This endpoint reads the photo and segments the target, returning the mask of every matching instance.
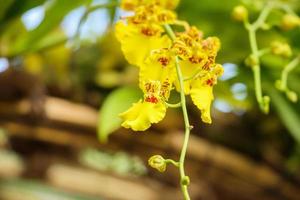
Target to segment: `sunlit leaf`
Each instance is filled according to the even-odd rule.
[[[112,92],[105,100],[103,104],[99,113],[98,126],[98,137],[101,142],[105,142],[111,133],[119,128],[122,122],[118,115],[122,112],[123,112],[130,107],[132,103],[137,102],[142,96],[141,90],[135,87],[123,87]]]
[[[13,47],[11,54],[14,55],[19,54],[32,48],[33,45],[43,37],[49,33],[49,32],[54,30],[60,23],[65,16],[67,14],[72,10],[77,7],[81,5],[85,5],[91,1],[92,0],[76,0],[78,1],[66,0],[65,1],[55,0],[51,5],[46,11],[44,19],[40,25],[35,29],[31,31],[30,31],[23,37],[18,40]]]

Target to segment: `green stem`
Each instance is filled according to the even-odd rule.
[[[286,91],[288,87],[287,88],[287,83],[288,75],[300,62],[300,56],[298,56],[294,59],[287,65],[286,66],[283,70],[281,76],[281,84],[280,89],[284,91]]]
[[[181,181],[181,188],[185,198],[185,200],[190,200],[189,194],[187,188],[187,183],[184,182],[188,181],[185,179],[188,179],[186,175],[185,176],[184,166],[185,158],[188,145],[189,138],[190,132],[190,125],[188,116],[187,112],[185,96],[184,91],[184,83],[182,73],[179,64],[179,59],[176,55],[176,67],[177,75],[179,80],[180,86],[180,93],[182,108],[185,126],[185,132],[184,141],[181,152],[179,162],[179,166]]]
[[[167,34],[170,38],[173,42],[176,38],[176,36],[171,27],[167,24],[166,25],[165,23],[164,28]]]
[[[292,10],[290,6],[286,4],[283,4],[279,7],[288,14],[293,15],[297,15],[295,11],[293,11],[293,8]]]
[[[185,200],[190,200],[190,198],[187,187],[189,183],[189,177],[185,175],[184,164],[188,145],[191,126],[190,125],[188,115],[186,104],[186,101],[184,91],[184,80],[179,63],[179,59],[177,55],[175,58],[175,63],[177,75],[180,87],[180,93],[181,105],[184,119],[185,127],[185,134],[183,144],[180,155],[179,164],[179,168],[181,183],[180,181],[181,187],[181,189],[183,193],[184,197]],[[166,32],[170,38],[174,41],[176,37],[172,29],[169,25],[164,25]]]
[[[265,22],[267,18],[272,10],[274,5],[273,4],[271,0],[270,2],[268,2],[262,11],[258,18],[252,25],[255,30],[259,29]]]
[[[247,22],[245,23],[245,27],[248,31],[249,39],[251,50],[253,56],[254,62],[252,66],[252,70],[254,75],[254,82],[256,98],[261,110],[265,113],[268,113],[269,109],[269,101],[270,101],[268,96],[263,96],[262,92],[261,81],[261,74],[260,57],[263,51],[259,51],[257,43],[256,33],[259,28],[264,24],[267,18],[272,10],[274,5],[270,2],[266,4],[266,5],[262,11],[258,18],[255,22],[251,24]]]
[[[181,107],[181,102],[174,104],[169,103],[165,102],[165,103],[167,106],[168,107],[173,108],[177,108]]]
[[[252,66],[252,68],[254,75],[254,82],[255,88],[256,98],[259,104],[262,104],[262,93],[261,80],[260,67],[259,58],[259,54],[256,37],[256,33],[254,29],[250,29],[249,32],[249,37],[252,54],[254,57],[256,64]]]
[[[267,48],[259,50],[258,55],[259,53],[259,57],[261,57],[271,52],[271,49],[270,48]]]
[[[171,159],[167,159],[164,161],[168,164],[173,164],[174,166],[179,167],[179,162],[177,162]]]

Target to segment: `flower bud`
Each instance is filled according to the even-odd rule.
[[[281,91],[285,90],[284,89],[282,85],[282,81],[281,80],[277,80],[275,83],[276,90],[277,89]]]
[[[290,30],[298,26],[300,26],[300,18],[296,15],[289,14],[285,14],[282,19],[281,23],[281,27],[282,29],[288,31],[286,30]]]
[[[148,163],[152,168],[156,169],[160,172],[164,172],[166,169],[166,164],[165,160],[162,156],[158,155],[153,155],[155,156],[150,157],[148,161]]]
[[[275,55],[285,57],[287,58],[291,56],[292,55],[292,51],[290,46],[289,45],[289,44],[278,41],[274,41],[273,43],[272,41],[271,48],[271,53]]]
[[[235,6],[232,12],[232,18],[237,21],[243,21],[247,19],[248,17],[248,12],[247,8],[241,5],[237,6]]]
[[[245,63],[247,66],[252,67],[259,64],[259,60],[252,54],[246,58]]]
[[[292,91],[287,91],[286,93],[287,97],[291,102],[296,103],[298,101],[298,97],[296,93]]]
[[[181,181],[181,184],[185,186],[189,185],[190,183],[190,178],[188,176],[184,176]]]

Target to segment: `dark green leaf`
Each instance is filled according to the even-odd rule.
[[[272,102],[279,116],[283,123],[297,142],[300,143],[300,117],[297,112],[290,104],[280,93],[280,92],[275,89],[272,86],[268,86],[267,91],[267,92],[270,96],[272,100]]]

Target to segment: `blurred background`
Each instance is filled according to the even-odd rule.
[[[169,109],[167,116],[163,121],[144,133],[138,133],[120,128],[116,110],[125,109],[141,95],[137,89],[138,69],[128,64],[124,58],[113,32],[113,23],[126,13],[115,6],[118,2],[106,0],[1,0],[0,13],[0,199],[9,200],[134,200],[176,200],[182,199],[179,183],[178,171],[170,165],[165,173],[159,173],[147,167],[147,159],[154,154],[160,154],[168,158],[178,159],[183,137],[183,124],[180,109]],[[217,0],[182,0],[177,10],[180,19],[185,20],[203,30],[206,36],[218,36],[222,42],[222,48],[216,61],[223,64],[225,71],[214,92],[215,99],[212,111],[213,125],[206,125],[201,122],[199,112],[191,103],[188,107],[193,128],[186,164],[186,172],[191,178],[191,195],[193,200],[300,200],[300,103],[291,103],[284,94],[275,89],[274,84],[288,60],[272,56],[264,56],[262,63],[263,91],[271,97],[271,110],[269,115],[262,114],[255,100],[251,68],[244,66],[244,60],[250,53],[247,34],[242,25],[231,20],[231,11],[234,6],[243,3],[251,10],[251,18],[256,16],[264,0],[232,0],[224,2]],[[275,26],[273,30],[258,33],[259,46],[268,46],[274,39],[288,42],[292,47],[294,52],[299,53],[300,41],[300,28],[284,32],[277,26],[283,14],[275,11],[270,18],[270,23]],[[288,86],[300,95],[300,66],[289,75]],[[299,12],[300,2],[291,0],[291,4],[295,12]],[[87,6],[99,6],[87,15]],[[104,4],[109,4],[108,8],[100,8]],[[132,99],[127,102],[118,99]],[[173,95],[174,102],[178,96]]]

